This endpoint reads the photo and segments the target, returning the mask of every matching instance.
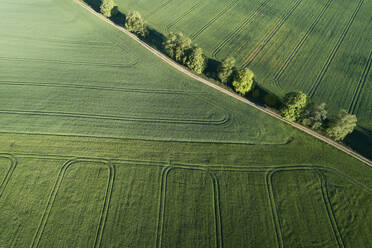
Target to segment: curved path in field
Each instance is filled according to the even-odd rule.
[[[124,27],[117,25],[99,13],[98,13],[89,6],[79,0],[72,0],[99,18],[113,26],[121,31],[130,37],[152,53],[174,68],[192,78],[202,83],[234,98],[259,110],[294,127],[323,141],[329,144],[357,159],[367,165],[372,167],[372,161],[364,157],[341,144],[316,132],[301,125],[287,120],[283,118],[278,114],[264,107],[258,105],[250,101],[245,98],[219,86],[193,73],[184,67],[175,62],[171,59],[157,50],[142,41],[135,35],[126,30]]]

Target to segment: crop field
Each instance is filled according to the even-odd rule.
[[[126,36],[70,0],[14,0],[1,2],[0,43],[4,49],[0,49],[0,247],[157,247],[323,247],[372,247],[372,197],[371,168],[334,148],[263,113],[187,77],[164,63]],[[167,25],[170,30],[175,28],[205,3],[185,2],[185,14]],[[195,31],[195,37],[199,37],[224,16],[224,12],[220,12],[199,34]],[[172,5],[171,1],[162,3],[162,8],[148,10],[154,18],[161,9]],[[224,10],[227,14],[239,5],[239,1],[230,1]],[[362,77],[359,92],[367,85]]]
[[[253,70],[259,83],[269,90],[281,96],[290,91],[301,90],[306,93],[316,102],[326,102],[331,109],[346,109],[351,113],[357,115],[360,127],[372,131],[372,81],[371,64],[372,24],[371,20],[372,2],[365,0],[354,0],[350,1],[336,0],[282,0],[278,1],[268,0],[210,0],[204,1],[182,0],[117,0],[120,9],[125,12],[136,10],[142,14],[149,24],[164,33],[181,31],[188,36],[205,51],[206,55],[220,61],[228,56],[234,56],[241,67],[248,67]]]

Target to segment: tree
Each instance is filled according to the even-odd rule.
[[[357,117],[354,115],[348,114],[348,112],[347,111],[342,109],[337,115],[335,119],[330,121],[329,127],[326,130],[326,134],[330,137],[337,141],[343,140],[348,134],[352,133],[357,123]]]
[[[117,6],[116,8],[114,0],[102,0],[102,3],[100,7],[100,10],[103,15],[108,18],[116,15],[118,11],[117,10]]]
[[[303,111],[307,104],[307,95],[300,91],[299,92],[295,92],[287,93],[285,97],[284,98],[284,103],[282,109],[281,107],[281,112],[282,116],[288,120],[292,121],[296,121],[300,118]]]
[[[139,12],[135,11],[131,11],[126,17],[126,19],[125,28],[129,31],[137,35],[142,37],[146,37],[147,33],[147,29],[146,28],[144,19],[142,17]]]
[[[163,44],[165,50],[170,57],[183,64],[185,64],[187,60],[186,53],[191,47],[191,39],[190,39],[186,37],[181,33],[170,33],[169,35]]]
[[[200,74],[205,70],[206,64],[202,49],[197,47],[192,47],[194,48],[191,48],[189,52],[188,52],[186,64],[188,67],[189,68],[198,74]]]
[[[321,130],[324,126],[325,121],[327,120],[327,116],[326,103],[321,103],[320,105],[310,104],[303,110],[301,121],[302,125],[306,126],[314,130]]]
[[[232,57],[226,57],[221,63],[218,69],[218,77],[221,81],[223,83],[227,83],[229,80],[233,72],[233,69],[235,65],[235,59]]]
[[[235,73],[232,84],[234,87],[235,91],[244,95],[252,89],[253,87],[254,79],[253,81],[254,75],[254,73],[250,70],[247,68],[236,71]]]

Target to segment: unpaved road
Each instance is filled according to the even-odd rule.
[[[108,23],[121,31],[130,37],[152,53],[179,71],[196,80],[217,90],[234,98],[259,110],[294,127],[315,137],[331,145],[355,158],[359,160],[367,165],[372,167],[372,161],[366,158],[346,147],[318,133],[299,124],[292,122],[286,120],[276,113],[271,111],[264,107],[258,105],[248,100],[217,85],[201,77],[194,74],[188,70],[149,45],[142,41],[135,35],[126,30],[124,27],[117,25],[99,13],[98,13],[89,6],[79,0],[72,0],[99,18],[104,21]]]

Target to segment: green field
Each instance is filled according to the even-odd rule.
[[[205,51],[206,55],[220,61],[227,56],[235,56],[238,65],[252,69],[256,73],[256,78],[260,84],[269,90],[281,96],[290,91],[301,90],[306,93],[316,102],[326,102],[332,111],[343,108],[358,116],[359,132],[371,139],[372,121],[372,75],[371,71],[372,57],[372,24],[371,20],[372,2],[364,0],[317,0],[313,1],[297,0],[282,0],[278,1],[268,0],[210,0],[206,1],[180,0],[116,0],[120,8],[125,13],[131,10],[137,10],[142,14],[149,24],[164,33],[181,31],[188,36]],[[98,0],[86,0],[93,3]]]
[[[1,45],[0,60],[0,247],[254,247],[372,247],[371,168],[330,146],[263,113],[187,77],[161,61],[129,38],[70,0],[17,0],[2,2],[0,12],[3,18],[0,24]]]

